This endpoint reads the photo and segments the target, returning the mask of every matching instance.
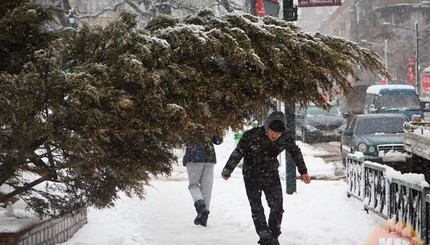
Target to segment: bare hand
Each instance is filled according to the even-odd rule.
[[[222,174],[221,175],[224,180],[228,180],[229,178],[229,176],[226,176]]]
[[[309,184],[311,181],[311,179],[309,175],[307,174],[303,174],[302,176],[301,174],[301,179],[302,179],[304,183]]]

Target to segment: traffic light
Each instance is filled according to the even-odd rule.
[[[298,19],[298,10],[297,6],[293,6],[292,8],[284,8],[283,13],[283,19],[286,21],[297,21]]]
[[[286,21],[297,21],[298,19],[298,10],[297,6],[294,6],[293,1],[294,0],[283,0],[283,19]]]

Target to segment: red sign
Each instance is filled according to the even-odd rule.
[[[415,59],[411,58],[409,58],[407,64],[407,77],[406,81],[408,85],[416,86],[415,75]]]
[[[340,0],[298,0],[298,7],[312,7],[331,6],[338,6],[342,5],[342,1]]]
[[[422,74],[422,93],[426,93],[430,95],[430,74]]]
[[[262,17],[260,16],[265,16],[265,11],[264,7],[263,0],[257,0],[256,5],[256,15]]]

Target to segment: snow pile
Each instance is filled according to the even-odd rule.
[[[429,183],[425,180],[425,178],[424,174],[410,173],[405,173],[403,174],[399,171],[397,171],[390,167],[384,166],[386,167],[385,176],[390,182],[391,180],[395,179],[414,185],[420,186],[422,188],[430,187]],[[379,165],[380,164],[374,163],[375,164]],[[385,165],[381,165],[379,166],[383,166]]]
[[[0,233],[4,233],[15,232],[22,230],[40,222],[40,219],[33,214],[25,210],[25,203],[20,201],[15,202],[13,205],[10,203],[4,208],[0,208]]]

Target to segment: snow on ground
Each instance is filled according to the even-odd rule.
[[[215,166],[215,177],[211,209],[207,227],[193,225],[195,213],[191,196],[188,191],[186,169],[180,161],[175,167],[172,176],[153,179],[151,187],[147,187],[147,198],[143,200],[122,196],[114,208],[102,210],[88,208],[88,222],[68,241],[62,245],[241,245],[256,244],[258,240],[253,224],[242,178],[241,169],[236,169],[228,181],[223,180],[220,175],[222,169],[234,147],[233,132],[229,133],[224,139],[224,143],[216,147],[218,162]],[[298,145],[302,150],[310,175],[317,178],[331,177],[332,181],[314,180],[309,185],[297,180],[297,192],[292,195],[284,194],[284,216],[281,235],[279,239],[281,244],[296,245],[318,245],[322,244],[343,245],[365,244],[384,222],[381,218],[372,213],[368,214],[363,210],[363,204],[357,200],[346,196],[347,185],[343,179],[337,181],[336,175],[343,175],[338,162],[325,163],[321,156],[328,152],[298,141]],[[29,221],[23,217],[32,215],[22,209],[22,203],[16,202],[12,213],[0,208],[0,232],[12,231]],[[282,159],[280,171],[285,194],[285,165]],[[177,150],[178,158],[182,160],[183,150]],[[16,221],[13,225],[6,225],[12,218]]]
[[[88,209],[88,223],[83,227],[68,241],[64,245],[176,245],[233,245],[256,244],[258,240],[252,221],[248,202],[246,196],[240,169],[236,169],[231,178],[227,182],[220,177],[221,170],[234,147],[233,134],[231,133],[226,136],[222,145],[216,146],[218,161],[215,168],[215,178],[211,208],[207,227],[197,226],[193,224],[195,213],[192,200],[187,188],[186,170],[180,162],[175,168],[171,177],[154,179],[152,183],[153,187],[147,189],[147,198],[143,200],[125,197],[118,201],[115,208],[103,210]],[[319,180],[313,180],[309,186],[298,180],[297,185],[297,192],[292,195],[284,194],[284,207],[285,211],[282,227],[282,234],[279,239],[281,244],[296,245],[317,245],[324,244],[341,245],[366,244],[366,240],[384,221],[373,213],[367,214],[363,209],[362,203],[353,198],[347,198],[346,193],[347,187],[344,180],[325,181]],[[324,163],[321,158],[312,157],[321,151],[309,145],[298,142],[304,154],[310,175],[329,175],[334,176],[336,167],[334,163]],[[285,191],[285,168],[282,164],[280,170]],[[181,157],[182,151],[177,153]]]

